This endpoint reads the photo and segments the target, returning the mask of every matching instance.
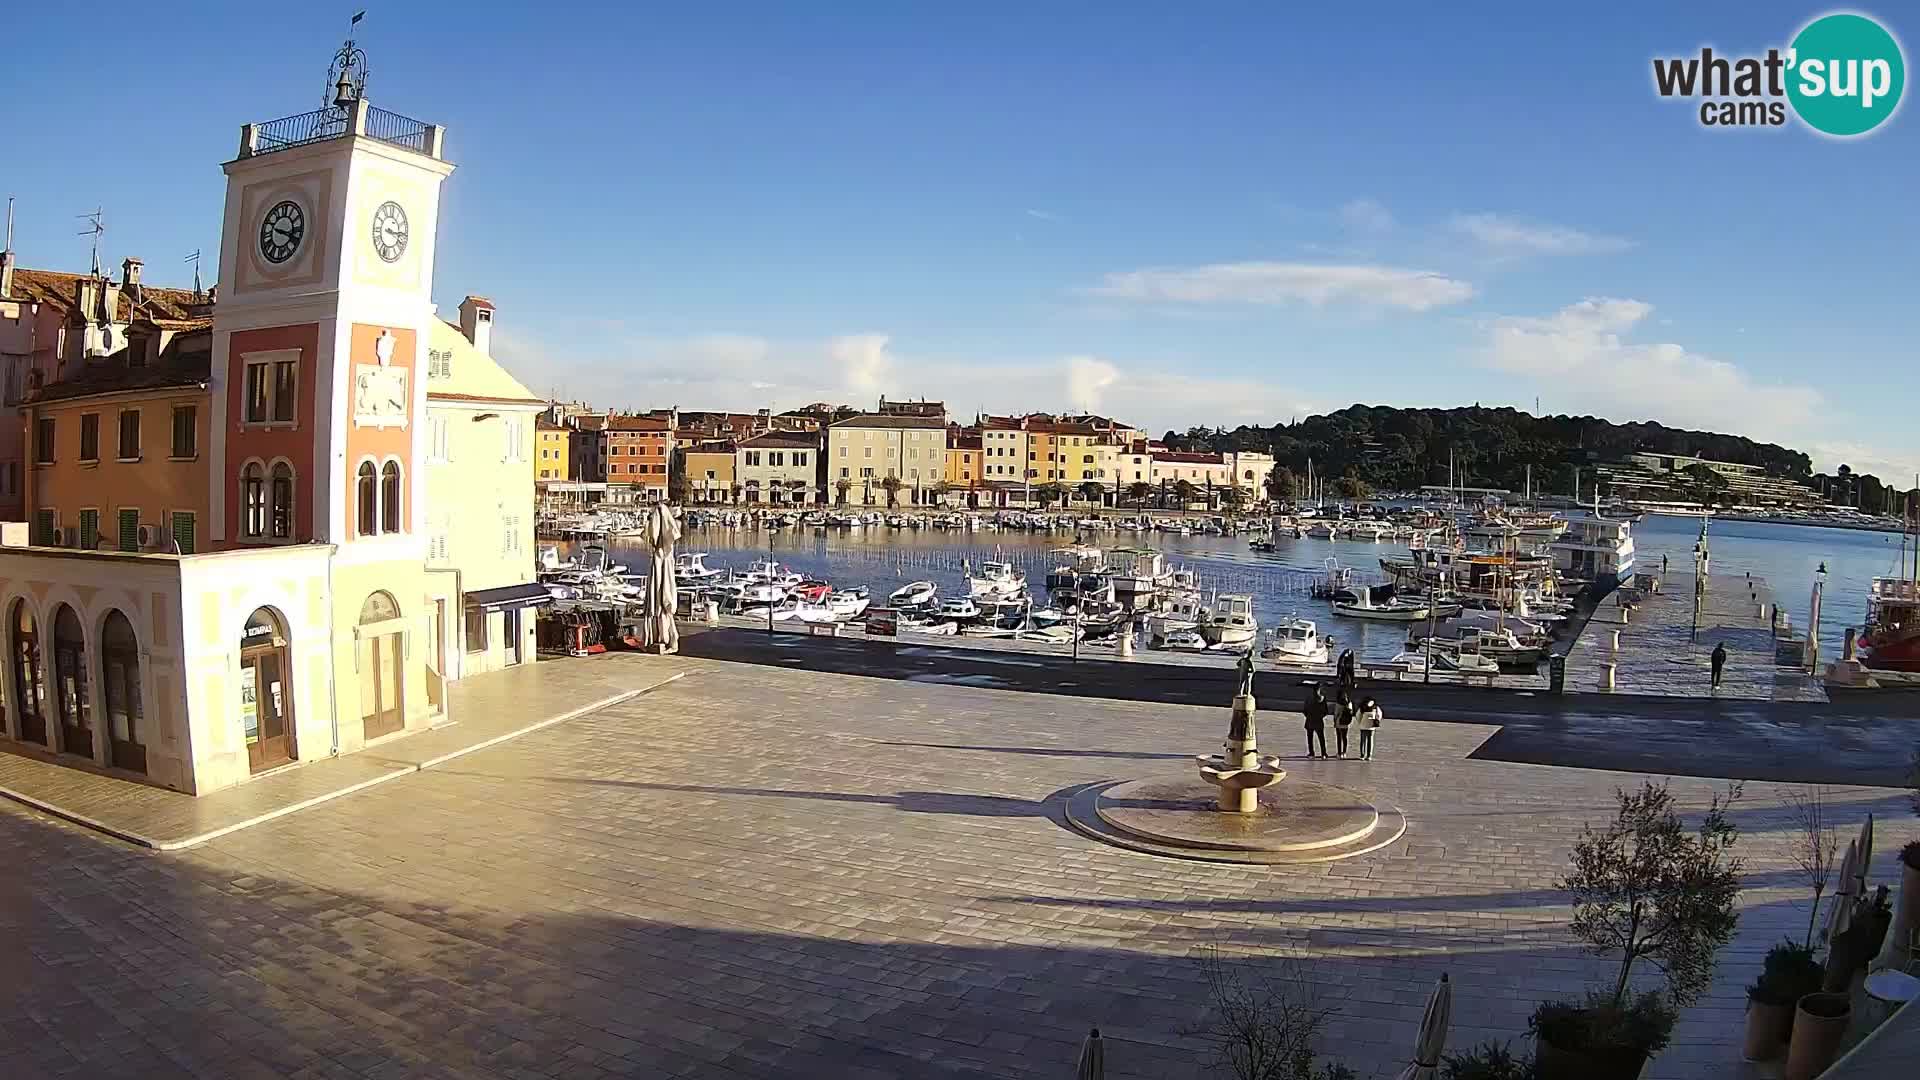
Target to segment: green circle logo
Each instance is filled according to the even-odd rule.
[[[1904,59],[1898,41],[1876,21],[1858,14],[1838,13],[1820,17],[1803,28],[1791,43],[1787,95],[1797,115],[1811,127],[1830,136],[1849,137],[1865,134],[1879,126],[1896,112],[1904,87]]]

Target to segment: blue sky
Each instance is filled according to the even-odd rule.
[[[1091,406],[1151,427],[1268,422],[1357,401],[1427,405],[1498,403],[1739,431],[1889,474],[1920,468],[1915,291],[1920,122],[1910,105],[1870,138],[1832,142],[1802,128],[1714,131],[1651,90],[1650,58],[1783,45],[1821,6],[1740,4],[1475,7],[1472,19],[1418,6],[1129,5],[1006,5],[706,5],[688,9],[441,5],[375,7],[361,28],[376,105],[446,125],[456,171],[443,202],[437,297],[446,313],[469,291],[499,303],[499,352],[531,388],[625,406],[741,407],[926,394],[960,411]],[[15,106],[0,163],[0,193],[19,197],[15,245],[23,265],[83,270],[88,253],[74,214],[104,206],[107,258],[145,257],[152,281],[185,281],[184,253],[217,249],[223,175],[241,124],[317,106],[328,59],[352,10],[283,12],[232,4],[170,18],[40,4],[18,15],[0,86]],[[1893,7],[1879,12],[1898,35],[1915,20]]]

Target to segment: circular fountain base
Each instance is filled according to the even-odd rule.
[[[1257,811],[1245,815],[1218,810],[1218,790],[1198,776],[1168,776],[1128,781],[1111,781],[1087,786],[1068,800],[1066,817],[1076,830],[1110,844],[1152,854],[1199,860],[1263,864],[1309,863],[1344,859],[1380,849],[1400,838],[1406,828],[1404,816],[1395,808],[1377,806],[1353,790],[1293,778],[1260,791]]]

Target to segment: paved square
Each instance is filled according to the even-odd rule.
[[[1045,799],[1072,784],[1182,769],[1224,735],[1225,709],[1156,706],[671,659],[648,662],[687,677],[643,697],[179,853],[144,852],[12,804],[0,809],[0,1077],[260,1077],[1056,1077],[1067,1075],[1089,1024],[1108,1034],[1111,1076],[1161,1078],[1206,1076],[1188,1029],[1207,1009],[1196,955],[1211,945],[1255,954],[1300,953],[1344,1010],[1325,1049],[1366,1076],[1391,1076],[1405,1060],[1430,983],[1445,970],[1457,986],[1452,1046],[1523,1035],[1533,1003],[1595,982],[1604,966],[1571,946],[1555,878],[1582,823],[1610,816],[1612,788],[1638,776],[1469,758],[1494,728],[1388,720],[1375,762],[1304,760],[1298,718],[1266,703],[1260,735],[1295,774],[1356,788],[1408,812],[1408,836],[1377,855],[1310,867],[1243,867],[1156,859],[1092,843],[1053,821]],[[1713,995],[1689,1013],[1654,1077],[1736,1077],[1745,985],[1770,942],[1805,930],[1808,897],[1789,872],[1784,786],[1750,783],[1736,813],[1749,872],[1738,942],[1723,955]],[[1848,823],[1879,815],[1876,880],[1891,881],[1892,852],[1920,832],[1898,791],[1832,788],[1830,800]],[[1713,781],[1675,780],[1689,807],[1704,805]]]

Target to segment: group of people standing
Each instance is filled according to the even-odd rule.
[[[1384,714],[1372,696],[1361,697],[1357,693],[1356,661],[1352,650],[1345,650],[1337,660],[1334,698],[1329,700],[1323,687],[1315,684],[1303,708],[1309,757],[1347,757],[1349,749],[1349,731],[1357,725],[1360,733],[1358,758],[1372,760],[1377,732]],[[1329,719],[1334,723],[1336,738],[1336,754],[1328,755],[1325,733],[1326,724]]]

